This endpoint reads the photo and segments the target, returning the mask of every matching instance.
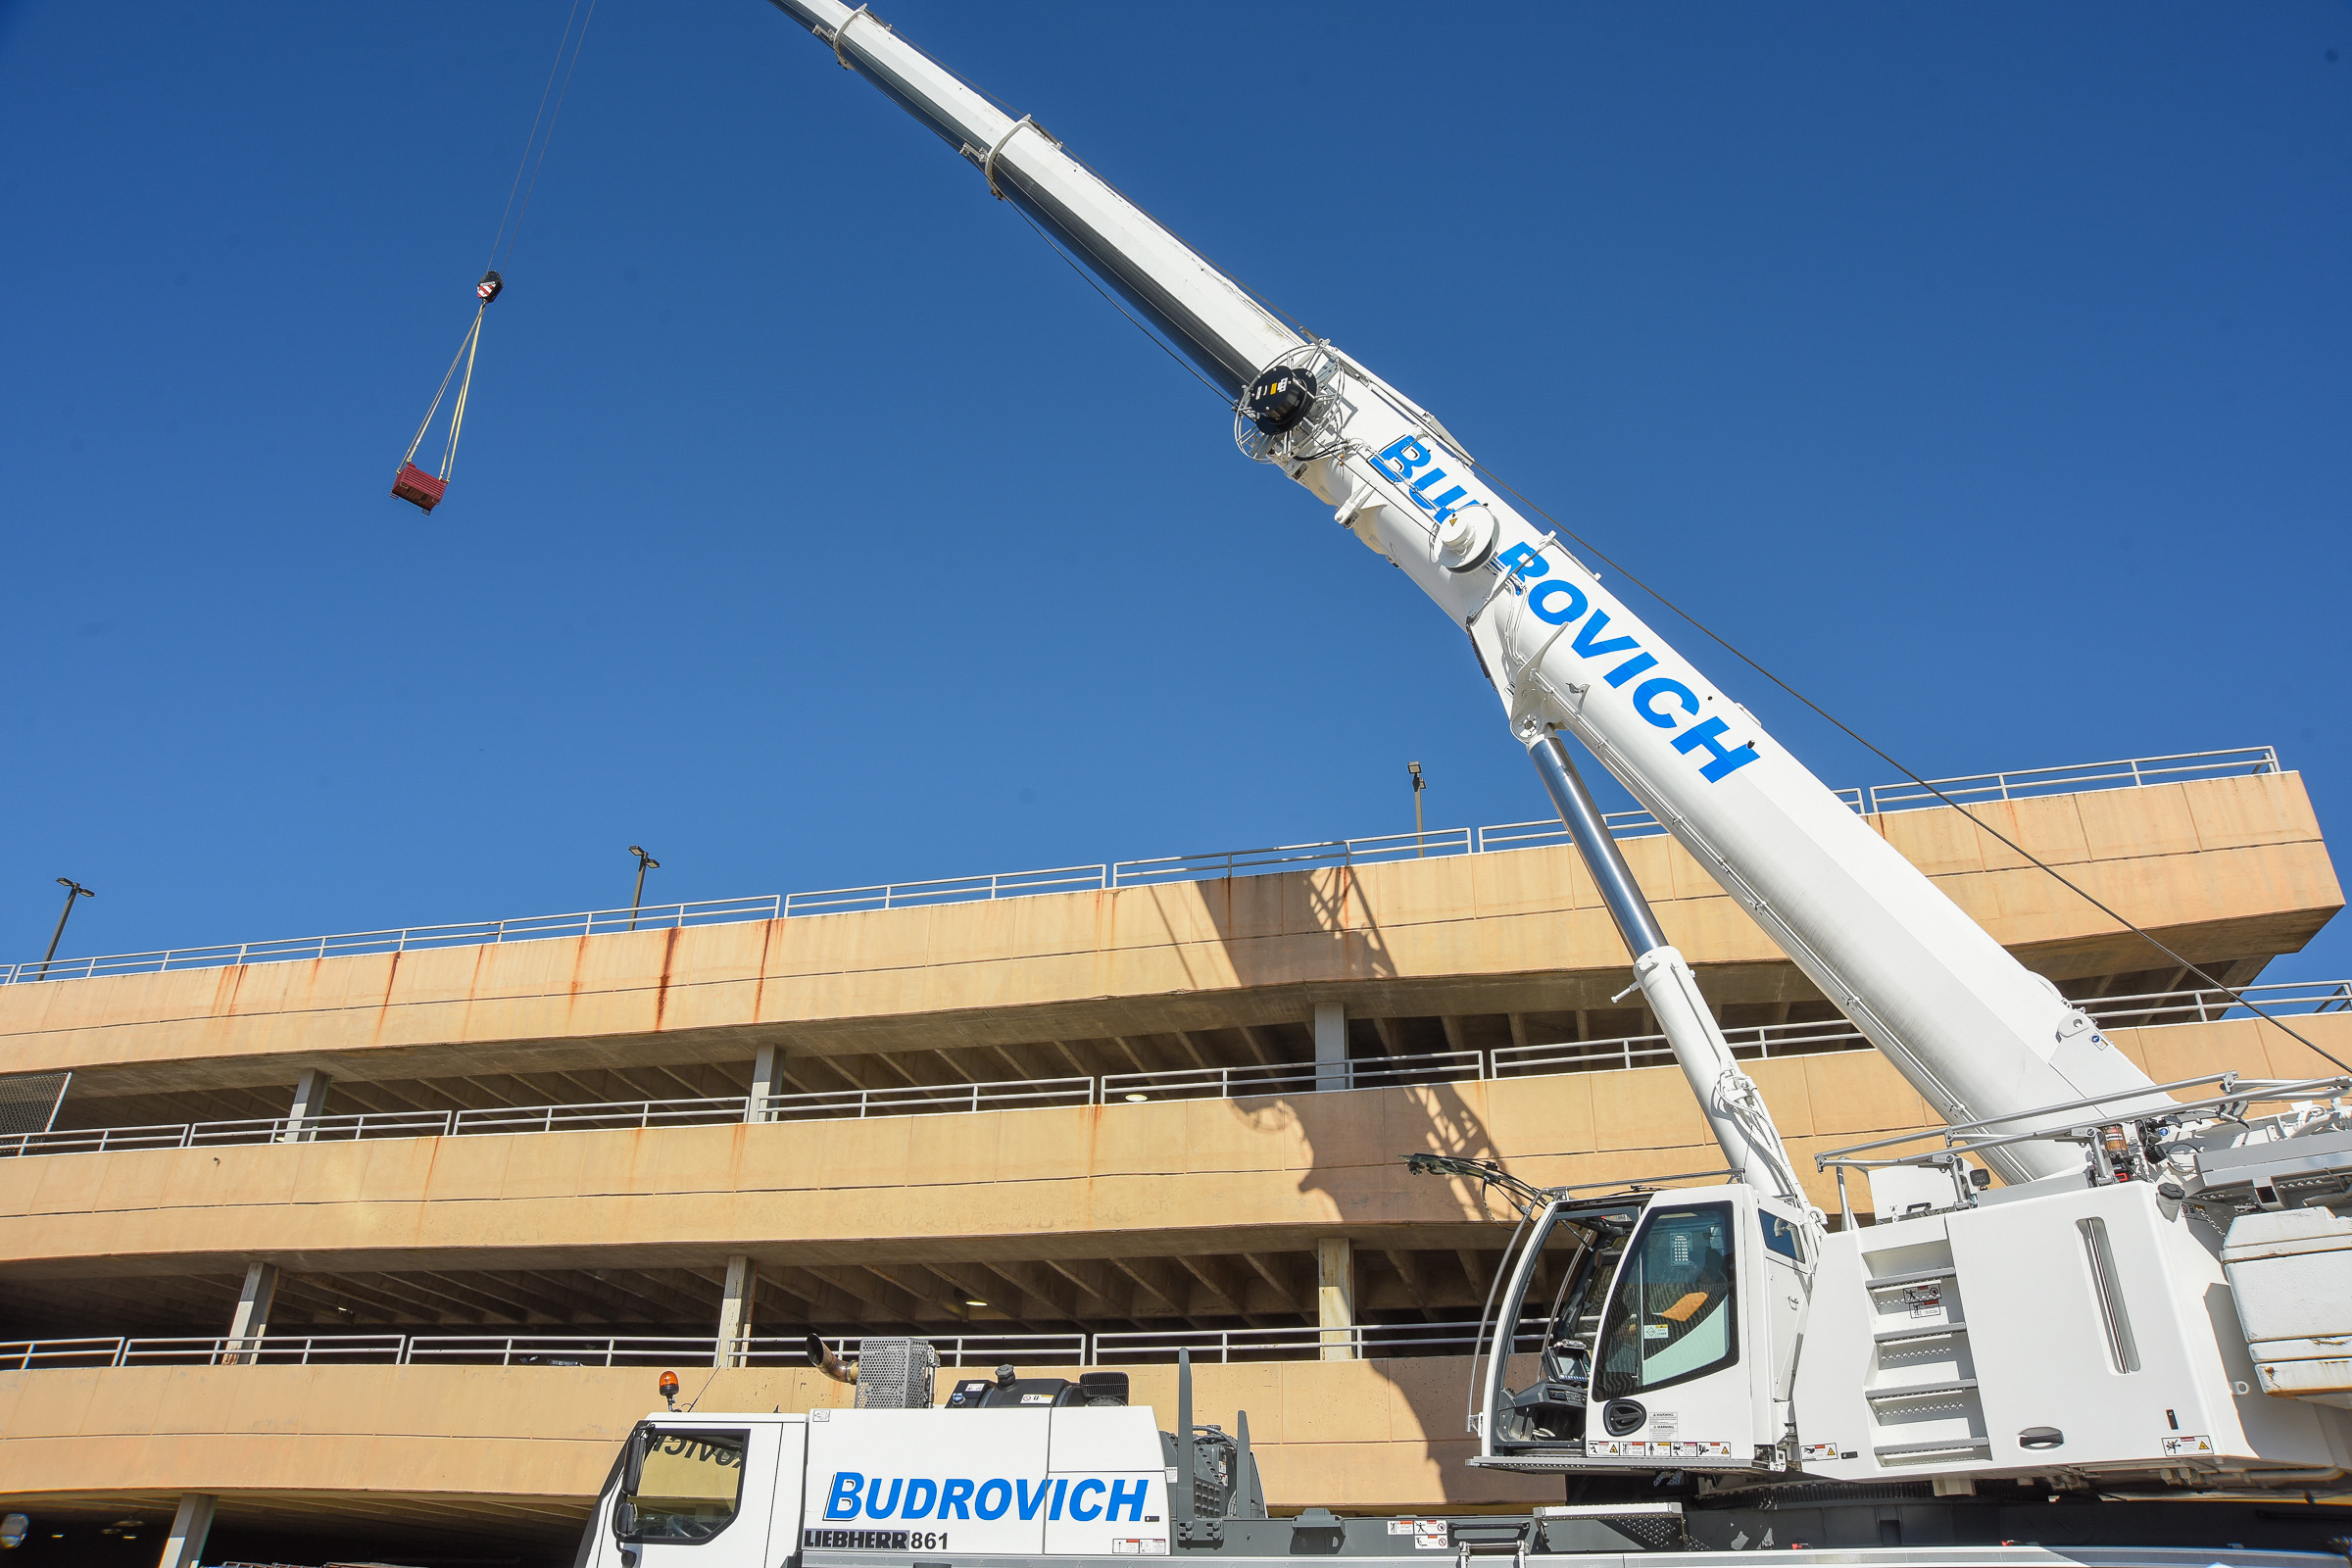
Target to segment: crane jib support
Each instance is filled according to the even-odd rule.
[[[1667,944],[1650,908],[1593,799],[1557,735],[1546,735],[1528,750],[1563,823],[1592,876],[1632,956],[1637,957]]]

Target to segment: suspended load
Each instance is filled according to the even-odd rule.
[[[478,309],[395,475],[391,496],[414,504],[428,514],[444,498],[451,474],[466,408],[483,318],[488,306],[504,288],[500,272],[491,270],[476,286]],[[438,473],[417,466],[414,462],[454,377],[459,383]],[[460,364],[465,368],[462,378],[458,375]]]

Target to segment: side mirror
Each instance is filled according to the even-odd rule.
[[[631,1434],[626,1450],[620,1489],[624,1498],[616,1507],[631,1507],[625,1498],[637,1491],[641,1482],[647,1444],[650,1434],[647,1428],[641,1427]]]
[[[615,1503],[612,1519],[612,1528],[616,1537],[633,1537],[639,1529],[634,1503],[624,1496]]]

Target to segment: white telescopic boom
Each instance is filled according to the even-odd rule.
[[[1079,163],[1031,119],[1009,117],[962,80],[900,39],[863,5],[853,8],[836,0],[770,0],[829,44],[844,65],[862,74],[982,171],[994,192],[1027,211],[1138,307],[1226,393],[1236,398],[1258,369],[1301,341],[1231,280]]]
[[[1573,733],[1950,1123],[2150,1089],[2150,1080],[2107,1042],[2086,1016],[2022,964],[1600,583],[1558,540],[1519,515],[1436,419],[1331,345],[1303,343],[1238,286],[1075,161],[1026,119],[1015,120],[898,37],[869,12],[827,0],[772,0],[977,166],[996,190],[1048,227],[1257,417],[1236,423],[1243,448],[1315,492],[1363,542],[1397,564],[1470,636],[1520,740],[1532,748]],[[2081,1156],[2062,1145],[2027,1142],[1984,1156],[2010,1182],[2075,1172]],[[1755,1155],[1753,1139],[1735,1145],[1721,1101],[1701,1098],[1737,1169]],[[1708,1056],[1684,1029],[1675,1046],[1697,1089]],[[2065,1115],[2015,1121],[2013,1132],[2065,1123]]]

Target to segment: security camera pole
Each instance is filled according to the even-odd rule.
[[[637,913],[641,904],[646,871],[659,868],[661,863],[640,847],[631,845],[628,852],[638,858],[638,866],[631,907],[631,918],[628,929],[634,931],[637,927]]]
[[[1416,858],[1424,856],[1423,825],[1423,805],[1421,797],[1425,784],[1421,762],[1416,760],[1408,762],[1408,772],[1411,782],[1415,819]]]
[[[59,945],[77,897],[88,898],[95,896],[93,892],[69,878],[59,877],[58,883],[68,889],[63,909],[36,978],[45,977]]]

